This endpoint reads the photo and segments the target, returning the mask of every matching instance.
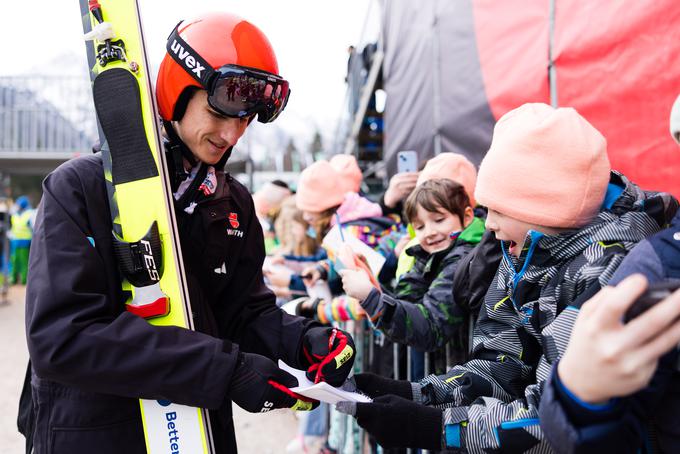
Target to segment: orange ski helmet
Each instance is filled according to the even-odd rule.
[[[183,115],[193,87],[208,90],[208,101],[212,108],[229,117],[249,117],[257,114],[259,122],[272,122],[284,110],[290,91],[287,82],[279,76],[277,59],[268,40],[259,28],[238,16],[226,13],[211,13],[178,23],[168,39],[165,56],[161,63],[157,79],[156,94],[161,117],[166,121],[179,120]]]

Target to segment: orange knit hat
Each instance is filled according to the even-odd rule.
[[[296,205],[301,210],[315,213],[319,213],[331,208],[342,204],[346,190],[340,183],[341,179],[340,175],[329,162],[322,160],[314,163],[308,167],[301,173],[297,188],[296,199]]]
[[[353,155],[345,154],[336,154],[329,161],[331,165],[341,176],[341,183],[346,184],[346,192],[359,192],[363,178],[363,176],[356,159]]]
[[[468,195],[472,208],[476,205],[474,193],[477,177],[477,172],[475,166],[463,155],[451,152],[444,152],[427,161],[426,165],[420,173],[417,181],[417,185],[433,179],[449,179],[463,186]]]
[[[475,196],[479,203],[489,208],[522,221],[548,227],[565,228],[581,227],[589,222],[598,213],[604,199],[610,176],[610,165],[606,150],[606,138],[572,108],[556,108],[540,103],[529,103],[511,111],[501,117],[495,126],[491,145],[479,168]]]

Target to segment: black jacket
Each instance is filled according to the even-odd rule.
[[[177,403],[210,409],[217,453],[236,452],[228,388],[239,349],[267,356],[300,367],[302,335],[312,322],[286,314],[276,307],[274,296],[263,283],[261,268],[264,256],[263,233],[254,215],[253,201],[246,188],[226,174],[219,173],[216,195],[201,201],[192,215],[176,209],[194,319],[199,333],[176,327],[157,327],[125,310],[121,281],[112,249],[111,221],[100,155],[78,158],[62,165],[45,179],[31,248],[26,306],[26,332],[33,369],[32,386],[36,423],[34,435],[35,453],[91,452],[132,454],[145,452],[138,399],[166,399]],[[229,213],[237,213],[238,226],[230,225]]]

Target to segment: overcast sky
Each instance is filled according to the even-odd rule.
[[[288,107],[280,119],[289,116],[288,123],[297,123],[297,129],[306,122],[315,123],[327,132],[334,131],[336,119],[340,112],[345,94],[345,76],[347,60],[347,47],[359,40],[369,6],[376,10],[374,0],[184,0],[140,0],[143,23],[152,66],[157,67],[164,54],[166,37],[179,20],[204,12],[218,10],[233,12],[242,16],[261,28],[269,38],[277,55],[281,73],[291,84],[292,94]],[[2,52],[0,75],[10,75],[40,72],[40,66],[62,55],[75,55],[85,61],[78,0],[0,0],[0,40]],[[75,74],[78,69],[63,67],[64,73]],[[369,21],[369,29],[377,30],[377,22]],[[49,73],[59,73],[62,68],[51,67]],[[73,65],[73,59],[64,59],[69,65]]]

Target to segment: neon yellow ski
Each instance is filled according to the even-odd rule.
[[[81,9],[93,84],[94,99],[100,126],[100,136],[114,229],[116,254],[122,273],[126,278],[121,285],[133,295],[126,305],[129,311],[142,316],[154,325],[174,325],[193,330],[190,308],[172,199],[166,168],[146,55],[137,0],[79,0]],[[140,400],[147,449],[148,453],[210,453],[214,452],[207,410],[174,404],[166,401]]]

